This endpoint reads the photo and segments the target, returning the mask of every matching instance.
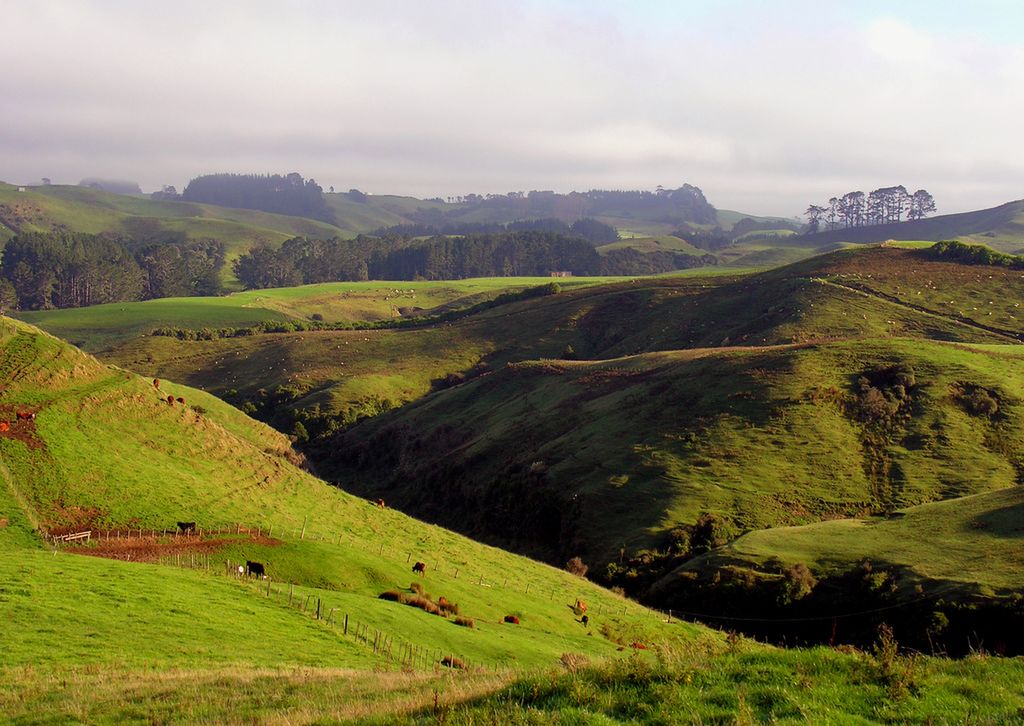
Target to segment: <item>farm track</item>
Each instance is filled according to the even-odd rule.
[[[909,309],[959,324],[1011,339],[1016,343],[1024,342],[1024,334],[1019,332],[993,326],[989,326],[969,318],[956,316],[943,313],[930,308],[910,303],[895,296],[875,290],[865,285],[838,282],[836,280],[821,278],[814,278],[820,282],[842,288],[852,292],[879,299]]]

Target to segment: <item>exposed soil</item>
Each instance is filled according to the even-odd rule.
[[[245,542],[263,546],[273,547],[281,545],[282,541],[264,536],[248,535],[234,536],[160,535],[162,534],[118,538],[114,532],[109,533],[113,539],[107,539],[107,533],[95,533],[88,544],[68,546],[67,551],[79,554],[121,560],[148,562],[158,562],[177,555],[212,554],[224,547]]]
[[[17,415],[19,412],[38,413],[38,408],[9,404],[0,404],[0,422],[6,423],[6,426],[0,426],[0,438],[6,438],[21,441],[30,449],[46,449],[45,443],[38,435],[35,420],[20,420]]]

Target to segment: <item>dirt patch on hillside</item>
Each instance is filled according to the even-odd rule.
[[[284,543],[278,539],[253,535],[237,537],[218,536],[206,537],[170,535],[145,536],[139,537],[106,539],[104,532],[99,534],[86,545],[69,547],[67,551],[79,554],[127,561],[154,562],[166,561],[176,556],[211,555],[224,547],[242,544],[251,544],[268,547],[275,547]]]
[[[6,438],[21,441],[30,449],[45,450],[47,444],[38,436],[35,419],[19,419],[17,414],[22,413],[34,414],[38,413],[38,408],[8,404],[0,404],[0,438]]]

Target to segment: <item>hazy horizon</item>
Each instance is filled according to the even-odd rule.
[[[593,3],[394,3],[383,9],[348,3],[309,2],[293,7],[263,3],[183,3],[157,8],[120,2],[1,2],[8,32],[0,56],[10,71],[0,81],[6,112],[0,143],[0,179],[18,184],[76,183],[83,177],[125,178],[150,191],[209,172],[298,172],[328,187],[427,197],[515,191],[699,186],[715,207],[791,217],[835,194],[896,184],[931,190],[942,214],[997,205],[1021,197],[1018,125],[1024,114],[1024,44],[1016,35],[1024,9],[1005,0],[976,3],[968,13],[920,2],[823,6],[813,2]]]

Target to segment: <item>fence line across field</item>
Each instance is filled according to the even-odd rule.
[[[161,530],[140,528],[92,531],[92,539],[97,542],[166,537],[187,541],[207,536],[242,535],[273,538],[275,531],[280,538],[291,535],[294,539],[326,542],[355,548],[400,562],[404,556],[406,565],[423,559],[431,570],[458,580],[461,576],[464,580],[482,587],[508,590],[508,578],[503,578],[501,582],[487,580],[482,573],[471,573],[465,569],[465,563],[455,564],[438,555],[421,553],[416,555],[413,550],[406,548],[391,549],[382,541],[374,542],[350,533],[344,532],[326,536],[321,533],[309,532],[304,521],[303,526],[282,527],[274,524],[252,527],[239,523],[212,528],[197,527],[193,530],[183,532],[178,529],[165,529]],[[511,588],[518,592],[547,594],[550,601],[559,593],[572,588],[574,583],[568,580],[558,585],[541,584],[516,578],[518,585]],[[626,615],[629,604],[623,603],[621,609],[597,603],[591,614],[598,617],[605,615]],[[65,543],[64,536],[50,537],[55,545]],[[652,616],[660,611],[647,608]],[[672,621],[670,613],[660,613]]]

